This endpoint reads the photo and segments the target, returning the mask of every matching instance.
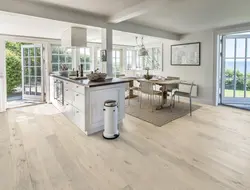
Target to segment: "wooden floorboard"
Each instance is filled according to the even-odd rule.
[[[113,141],[103,140],[101,132],[91,136],[87,136],[55,109],[52,105],[46,104],[13,109],[0,114],[0,190],[134,190],[183,190],[189,190],[194,189],[201,190],[250,190],[250,112],[228,107],[216,107],[203,105],[200,109],[194,112],[192,117],[186,116],[160,127],[156,127],[151,124],[128,115],[127,114],[121,129],[121,136]]]

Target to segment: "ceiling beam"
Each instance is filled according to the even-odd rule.
[[[115,30],[132,33],[137,33],[135,34],[150,36],[155,37],[162,38],[166,39],[179,41],[181,36],[180,34],[175,33],[163,30],[157,29],[150,27],[136,24],[126,21],[121,23],[116,24],[112,24],[111,28],[112,27]]]
[[[164,4],[166,4],[166,0],[146,0],[137,4],[124,9],[120,12],[117,13],[109,18],[108,22],[111,23],[118,23],[122,22],[126,20],[133,19],[131,18],[137,17],[162,6]]]
[[[30,1],[18,0],[5,0],[7,1],[1,2],[0,11],[9,12],[25,15],[42,18],[77,24],[90,26],[104,28],[110,27],[115,30],[118,30],[126,32],[134,33],[168,39],[173,40],[180,40],[180,35],[175,33],[169,32],[164,30],[160,30],[155,28],[143,26],[139,24],[134,24],[126,21],[121,23],[115,24],[109,23],[107,22],[108,18],[100,15],[95,15],[81,11],[77,10],[44,3]]]

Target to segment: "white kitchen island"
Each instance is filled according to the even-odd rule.
[[[78,127],[87,135],[89,135],[104,129],[104,117],[103,108],[105,100],[116,100],[118,103],[118,122],[121,123],[125,116],[125,85],[131,80],[114,78],[116,79],[107,80],[104,82],[91,82],[87,79],[83,80],[72,80],[65,77],[60,76],[56,75],[50,75],[50,100],[53,105],[58,109],[70,120]]]

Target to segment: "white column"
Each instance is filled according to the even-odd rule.
[[[7,99],[6,101],[7,96],[6,87],[6,69],[5,52],[5,40],[2,38],[0,38],[0,63],[3,63],[1,64],[0,65],[0,112],[2,112],[6,111],[6,107]]]
[[[46,92],[46,102],[49,103],[50,101],[50,73],[52,73],[52,48],[50,43],[45,43],[43,44],[44,50],[43,54],[45,62],[43,72],[44,70],[43,79],[44,83],[42,84],[44,84],[43,89],[44,87],[44,92]],[[43,100],[44,102],[44,99]]]
[[[113,76],[112,67],[112,54],[113,46],[112,48],[113,42],[113,32],[111,28],[107,27],[106,29],[102,29],[102,50],[107,50],[107,62],[103,62],[102,72],[106,72],[108,75],[109,76]]]

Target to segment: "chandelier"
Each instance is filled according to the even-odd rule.
[[[148,52],[145,47],[143,41],[144,40],[142,36],[141,39],[141,44],[142,45],[138,44],[138,38],[136,35],[136,45],[138,46],[135,46],[139,49],[138,52],[138,56],[148,56]]]

